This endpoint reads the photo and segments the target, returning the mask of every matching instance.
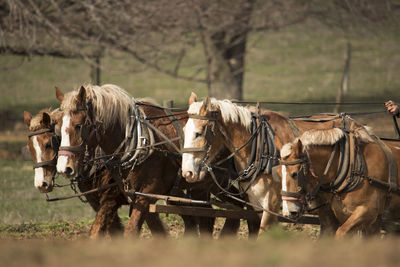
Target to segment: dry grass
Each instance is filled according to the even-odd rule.
[[[397,266],[400,259],[397,246],[399,239],[373,239],[369,240],[361,239],[352,239],[341,241],[325,240],[313,241],[299,237],[288,239],[277,239],[270,237],[256,242],[232,239],[228,239],[215,241],[190,238],[177,240],[160,239],[140,240],[123,239],[94,241],[88,240],[66,241],[42,241],[38,240],[18,241],[4,241],[0,243],[0,261],[2,266],[76,266],[121,266],[130,265],[143,267],[148,266],[190,266],[194,267],[215,266]]]

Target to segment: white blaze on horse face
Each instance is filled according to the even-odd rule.
[[[287,166],[283,165],[281,166],[282,178],[282,191],[287,191],[286,178],[287,180],[286,174],[287,176],[286,167]],[[284,216],[289,216],[289,214],[288,201],[283,199],[282,204],[282,212]]]
[[[35,168],[34,186],[39,189],[41,187],[42,187],[44,180],[44,171],[42,167],[38,167],[40,168]],[[37,163],[38,163],[42,162],[41,155],[42,157],[42,152],[36,136],[32,136],[34,137],[32,138],[34,150],[35,150],[36,158]]]
[[[190,172],[195,176],[200,174],[196,173],[200,169],[196,165],[196,161],[193,153],[183,153],[182,156],[182,173],[185,178],[186,178],[189,172]],[[184,137],[184,148],[193,148],[194,144],[196,129],[193,119],[189,118],[185,126]]]
[[[295,204],[293,201],[289,201],[282,197],[282,212],[284,216],[290,216],[291,212],[293,213],[297,213],[300,212],[300,206]],[[285,165],[282,165],[282,170],[281,168],[282,174],[282,191],[287,191],[287,176],[288,174]]]
[[[70,146],[70,137],[67,131],[68,126],[69,128],[70,122],[70,116],[68,115],[64,115],[62,120],[61,135],[61,145],[59,146]],[[61,173],[64,173],[66,169],[68,160],[68,157],[64,155],[60,155],[58,158],[57,163],[57,171]]]

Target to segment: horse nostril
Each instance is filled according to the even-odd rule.
[[[45,182],[43,182],[42,185],[42,187],[47,188],[48,186],[49,185]]]
[[[184,177],[187,179],[192,177],[193,176],[193,172],[189,171],[187,171],[184,173]]]
[[[70,175],[72,174],[73,170],[71,167],[66,167],[65,174]]]
[[[300,214],[298,212],[290,211],[290,217],[296,217]]]

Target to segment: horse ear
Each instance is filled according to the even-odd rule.
[[[189,100],[188,104],[190,105],[195,102],[197,102],[197,95],[193,92],[192,92],[190,97]]]
[[[77,99],[79,103],[83,104],[85,102],[86,94],[86,90],[84,86],[81,86],[78,92]]]
[[[211,107],[211,101],[210,97],[207,96],[203,101],[203,103],[200,109],[199,115],[203,115],[204,116],[210,111]]]
[[[55,87],[56,94],[56,98],[58,99],[60,103],[63,101],[64,97],[64,94],[61,92],[62,91],[57,88],[59,87]]]
[[[49,114],[45,112],[43,112],[42,115],[42,124],[46,127],[50,127],[51,123],[51,119]]]
[[[24,111],[24,120],[27,126],[30,127],[30,123],[32,118],[32,116],[28,111]]]
[[[301,155],[303,152],[303,145],[300,139],[298,139],[296,146],[297,152],[296,150],[297,154],[297,155]]]

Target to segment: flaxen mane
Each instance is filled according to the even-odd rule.
[[[121,126],[124,129],[128,120],[129,113],[129,109],[132,108],[132,100],[130,95],[124,90],[116,85],[108,84],[102,86],[98,86],[89,84],[84,86],[86,90],[86,101],[91,100],[92,102],[94,111],[96,115],[96,119],[102,122],[105,128],[108,128],[118,122]],[[75,90],[65,95],[60,108],[65,112],[72,112],[76,111],[77,105],[77,97],[79,90]]]
[[[339,141],[344,135],[343,129],[335,128],[331,128],[329,129],[312,129],[304,132],[301,136],[296,138],[293,142],[285,144],[281,150],[281,157],[284,158],[288,157],[291,153],[292,147],[297,144],[298,140],[300,140],[303,146],[304,151],[308,146],[315,145],[332,145]],[[353,131],[355,136],[359,142],[367,143],[371,143],[375,142],[371,133],[372,129],[368,127],[356,126]]]
[[[246,108],[235,104],[228,100],[216,100],[215,98],[211,98],[211,110],[220,110],[222,117],[223,121],[226,122],[240,123],[248,129],[250,128],[251,122],[251,112]],[[199,114],[201,106],[202,106],[203,102],[194,102],[189,106],[188,113],[191,114]]]

